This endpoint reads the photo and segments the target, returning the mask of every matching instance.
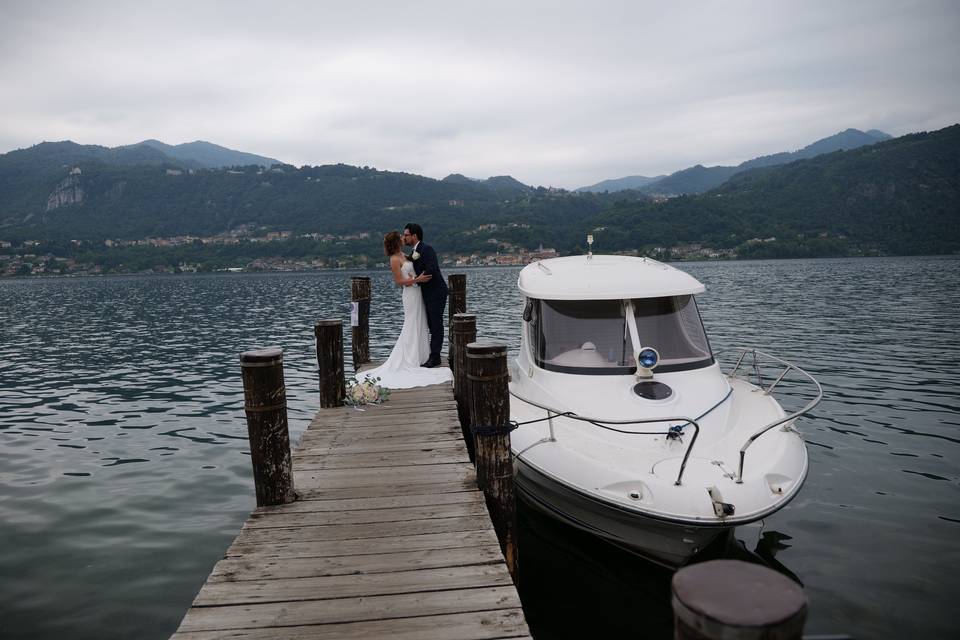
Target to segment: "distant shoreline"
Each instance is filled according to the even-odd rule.
[[[249,270],[229,271],[225,270],[207,271],[196,271],[176,273],[166,272],[124,272],[77,274],[0,275],[0,282],[9,281],[27,281],[63,279],[158,277],[188,277],[205,276],[229,277],[233,276],[301,274],[341,272],[345,273],[388,272],[387,264],[364,267],[325,267],[313,269],[287,270]],[[723,263],[796,262],[831,260],[880,260],[903,259],[960,259],[960,253],[947,254],[894,255],[876,256],[850,256],[816,257],[719,259],[669,261],[661,261],[670,265]],[[449,273],[462,270],[472,271],[491,269],[521,269],[528,265],[466,265],[455,267],[441,265],[441,268]]]

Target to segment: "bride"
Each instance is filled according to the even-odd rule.
[[[409,388],[437,384],[452,380],[452,371],[447,367],[424,368],[419,365],[430,357],[429,333],[424,302],[418,283],[429,281],[432,276],[427,274],[415,275],[413,264],[402,251],[401,235],[393,230],[384,236],[384,251],[389,258],[394,281],[402,289],[403,323],[400,334],[387,360],[381,366],[356,374],[359,381],[376,378],[382,387],[393,389]]]

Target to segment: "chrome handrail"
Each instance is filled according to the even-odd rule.
[[[555,409],[535,402],[510,391],[510,395],[526,403],[539,408],[547,412],[552,438],[553,432],[552,417],[565,417],[586,422],[605,429],[629,435],[668,435],[670,431],[664,432],[638,432],[621,430],[606,426],[601,423],[620,425],[653,423],[662,422],[683,422],[685,427],[688,423],[694,427],[694,434],[686,449],[676,481],[674,486],[680,486],[683,474],[691,452],[699,434],[700,426],[696,420],[686,417],[663,417],[627,420],[608,420],[581,416],[571,412],[562,412]],[[551,417],[551,413],[557,414]]]
[[[823,396],[822,387],[814,377],[799,367],[789,362],[761,351],[747,347],[735,347],[740,353],[735,365],[731,371],[725,375],[729,377],[734,377],[748,354],[752,356],[752,365],[754,372],[757,376],[758,387],[764,390],[764,395],[772,395],[774,390],[791,370],[800,373],[813,383],[817,390],[816,397],[799,410],[766,425],[751,435],[740,449],[739,464],[736,483],[743,484],[743,470],[746,451],[755,440],[775,427],[794,420],[808,413],[819,404]],[[757,355],[777,362],[784,366],[784,370],[767,388],[763,389],[763,382],[758,363]],[[722,351],[713,354],[718,356]]]

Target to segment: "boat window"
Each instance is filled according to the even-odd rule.
[[[712,353],[693,296],[682,296],[636,299],[632,300],[640,340],[643,346],[655,348],[660,355],[660,363],[655,371],[664,372],[685,370],[706,366],[713,363]]]
[[[530,349],[538,367],[559,372],[601,375],[621,375],[635,373],[636,365],[625,317],[625,302],[620,300],[577,301],[532,300],[527,327]],[[657,349],[662,358],[656,372],[678,371],[702,367],[714,363],[693,296],[670,297],[632,300],[641,344]]]
[[[627,334],[623,301],[617,300],[587,301],[558,301],[536,300],[529,327],[529,338],[535,361],[541,368],[570,373],[611,374],[629,374],[636,370],[632,348]]]

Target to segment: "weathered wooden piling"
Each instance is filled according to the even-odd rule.
[[[246,414],[257,505],[262,506],[284,504],[295,500],[291,460],[283,366],[283,351],[277,347],[243,352],[240,356],[244,393],[244,406]]]
[[[498,535],[507,566],[516,583],[518,576],[518,559],[516,521],[516,504],[510,438],[510,408],[508,384],[507,349],[503,344],[474,342],[467,345],[465,351],[467,387],[470,411],[470,425],[475,438],[477,479],[478,486],[484,491],[491,517]]]
[[[344,373],[342,320],[321,320],[316,322],[315,327],[316,346],[319,371],[319,382],[320,404],[322,408],[342,407],[345,396],[345,378]]]
[[[788,578],[769,568],[737,560],[715,560],[685,567],[676,573],[672,580],[672,600],[674,615],[674,640],[801,640],[808,603],[801,587]]]
[[[450,274],[448,278],[448,359],[451,370],[455,373],[455,354],[456,346],[453,339],[453,329],[454,315],[466,312],[466,274]]]
[[[369,324],[371,297],[371,278],[367,276],[352,276],[351,281],[352,303],[351,318],[352,340],[352,352],[353,364],[355,371],[363,364],[370,362],[369,347]]]
[[[466,345],[476,341],[476,314],[458,313],[452,317],[449,363],[454,374],[454,396],[457,402],[458,414],[469,456],[471,462],[475,462],[475,445],[474,438],[470,430],[470,421],[469,400],[467,389]]]
[[[466,274],[452,274],[448,276],[448,291],[449,319],[452,321],[453,316],[458,313],[462,313],[466,312]]]

